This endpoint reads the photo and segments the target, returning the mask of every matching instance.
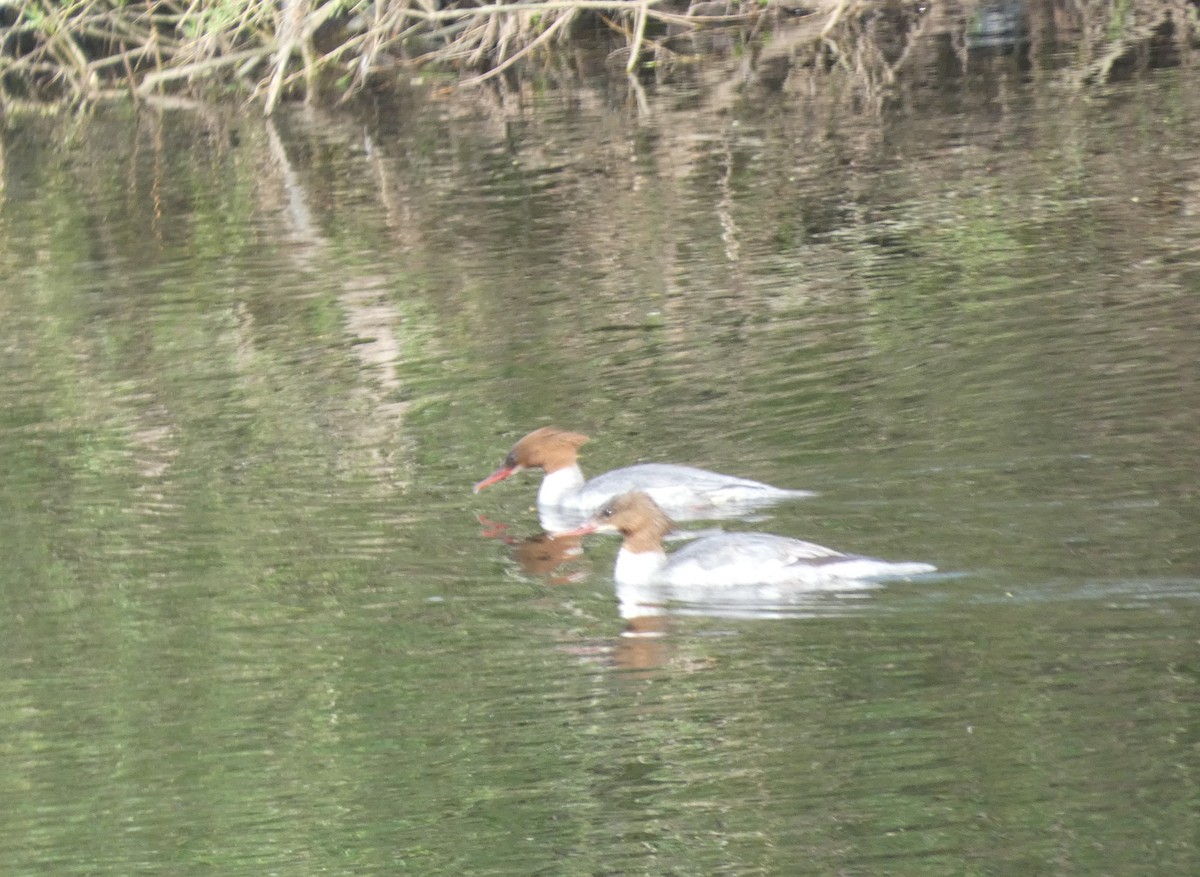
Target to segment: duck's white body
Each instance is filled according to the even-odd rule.
[[[633,551],[623,546],[618,553],[614,576],[618,583],[630,585],[655,584],[688,587],[771,585],[793,585],[817,588],[825,586],[839,587],[847,580],[874,580],[933,572],[935,568],[929,564],[914,562],[892,562],[842,553],[813,543],[767,533],[747,532],[714,534],[696,539],[670,555],[662,551]]]
[[[683,465],[650,463],[620,468],[586,480],[578,464],[578,448],[588,440],[586,436],[546,427],[528,434],[514,445],[502,466],[475,486],[475,492],[527,468],[541,468],[546,472],[537,495],[538,507],[550,530],[577,524],[616,496],[632,491],[641,491],[651,496],[657,505],[677,520],[713,519],[740,516],[775,503],[814,495],[809,491],[778,488],[764,483]]]
[[[537,503],[542,509],[555,509],[589,515],[618,495],[636,490],[644,491],[668,514],[677,519],[688,520],[740,514],[785,500],[812,496],[812,492],[779,488],[759,482],[683,465],[648,463],[612,470],[585,481],[578,464],[546,473],[538,492]]]

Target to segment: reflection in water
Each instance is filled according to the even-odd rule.
[[[849,601],[863,600],[870,592],[884,586],[879,582],[866,580],[830,580],[820,587],[791,587],[748,585],[734,586],[701,586],[615,583],[620,615],[626,619],[670,615],[718,618],[761,619],[802,618],[846,614],[856,608]]]
[[[580,570],[564,570],[565,566],[582,555],[582,537],[568,537],[557,539],[550,533],[544,532],[524,538],[510,535],[510,524],[491,520],[480,514],[477,518],[482,528],[482,534],[487,538],[497,539],[512,548],[512,555],[524,573],[553,585],[571,584],[580,581],[586,574]]]
[[[564,584],[578,579],[578,573],[550,577],[553,573],[566,563],[582,555],[581,539],[568,539],[556,540],[547,532],[520,541],[514,548],[514,557],[525,572],[531,575],[547,578],[552,584]]]
[[[991,49],[1007,49],[1020,45],[1028,39],[1028,16],[1024,0],[987,0],[976,7],[969,18],[965,34],[965,45],[968,50]]]
[[[881,585],[875,582],[846,580],[838,583],[831,582],[821,589],[749,586],[735,587],[724,586],[718,587],[615,583],[618,613],[626,625],[615,647],[617,667],[648,669],[666,660],[668,644],[662,639],[671,633],[672,618],[700,618],[737,620],[808,619],[823,617],[843,617],[865,608],[859,601]]]
[[[370,469],[384,483],[393,478],[401,485],[404,479],[397,479],[397,449],[405,444],[404,419],[410,404],[396,399],[403,386],[399,378],[404,331],[403,317],[390,297],[388,279],[368,268],[341,277],[339,300],[351,339],[351,349],[362,364],[359,377],[352,391],[354,399],[365,412],[356,425],[358,447],[368,460]],[[264,125],[270,155],[274,161],[285,205],[279,212],[283,237],[295,244],[287,249],[301,271],[308,271],[327,252],[330,245],[314,215],[311,203],[314,199],[290,158],[273,119],[266,119]]]

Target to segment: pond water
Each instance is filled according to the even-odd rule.
[[[845,874],[1193,874],[1200,871],[1200,367],[1200,83],[1187,67],[1146,70],[1103,86],[1020,70],[1002,57],[981,69],[925,69],[878,100],[848,75],[831,74],[819,95],[756,86],[724,91],[698,73],[636,93],[621,79],[535,90],[416,96],[372,111],[287,108],[270,124],[246,109],[106,109],[73,118],[10,117],[3,132],[0,219],[0,487],[7,524],[0,532],[0,747],[0,871],[6,874]],[[540,536],[532,472],[471,495],[521,434],[548,423],[590,434],[581,463],[590,474],[636,461],[679,461],[820,493],[728,528],[769,530],[875,556],[936,563],[942,574],[778,607],[681,606],[636,638],[611,583],[616,542],[589,536],[576,558]]]

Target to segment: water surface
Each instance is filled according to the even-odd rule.
[[[998,62],[983,71],[931,71],[873,104],[832,79],[832,98],[750,89],[731,98],[687,77],[651,89],[641,110],[620,84],[410,101],[360,114],[289,110],[271,126],[246,113],[106,109],[75,119],[8,119],[0,226],[0,484],[4,504],[0,704],[5,754],[0,870],[15,874],[1193,874],[1200,863],[1197,490],[1200,306],[1200,90],[1187,69],[1162,69],[1084,90]],[[821,493],[744,525],[882,557],[933,562],[947,574],[818,600],[779,614],[680,610],[654,623],[660,637],[630,637],[610,580],[615,543],[589,539],[563,566],[539,533],[533,473],[470,494],[522,433],[547,423],[587,432],[586,472],[643,460],[685,462]]]

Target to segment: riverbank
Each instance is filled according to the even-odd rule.
[[[396,0],[231,0],[225,3],[177,2],[118,3],[113,0],[79,0],[69,5],[20,0],[0,10],[5,35],[0,45],[0,107],[75,106],[110,100],[151,101],[221,94],[251,101],[270,114],[283,99],[342,102],[366,90],[389,90],[415,80],[468,88],[500,77],[582,72],[599,65],[645,78],[715,53],[745,56],[745,78],[782,86],[794,69],[850,68],[870,83],[888,82],[907,61],[913,37],[938,32],[965,58],[968,49],[1027,52],[1035,65],[1048,46],[1071,47],[1071,80],[1081,83],[1104,79],[1123,66],[1144,63],[1149,53],[1189,57],[1200,41],[1199,5],[1162,0],[1115,6],[1107,2],[919,2],[828,0],[768,0],[759,4],[728,2],[656,2],[652,0],[551,0],[484,5]]]

